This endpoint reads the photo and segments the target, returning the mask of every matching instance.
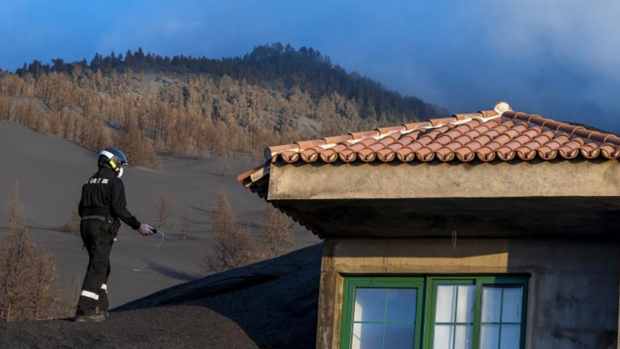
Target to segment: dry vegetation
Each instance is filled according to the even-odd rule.
[[[187,237],[189,233],[190,225],[190,208],[188,200],[185,205],[183,220],[180,230],[180,233],[182,240],[186,240]]]
[[[222,171],[222,176],[225,177],[229,177],[231,174],[232,176],[232,169],[228,161],[228,159],[227,158],[223,166]]]
[[[234,213],[229,203],[225,191],[219,191],[211,219],[211,228],[213,239],[213,248],[205,254],[202,265],[206,273],[217,273],[276,257],[290,251],[294,242],[291,232],[294,223],[288,217],[271,206],[267,207],[264,220],[261,226],[259,237],[252,236],[245,228],[240,217]]]
[[[289,251],[293,247],[294,241],[291,231],[294,226],[294,222],[287,216],[269,204],[266,208],[263,221],[260,230],[260,241],[263,248],[262,255],[263,259],[270,259],[281,255]]]
[[[373,128],[379,125],[395,124],[441,114],[443,110],[412,97],[404,97],[383,88],[380,84],[355,74],[349,74],[315,50],[304,48],[297,50],[274,43],[270,46],[260,46],[245,57],[219,60],[197,59],[180,56],[169,58],[144,53],[140,50],[125,55],[97,56],[90,62],[66,63],[59,59],[51,65],[35,61],[14,73],[0,73],[0,119],[18,122],[44,133],[54,134],[95,150],[114,144],[126,151],[133,164],[157,167],[159,153],[188,156],[222,156],[260,158],[265,145],[285,144],[295,140]]]
[[[207,251],[203,260],[203,269],[209,273],[216,273],[231,269],[237,268],[257,261],[252,238],[243,226],[240,217],[233,212],[225,193],[222,189],[218,194],[213,212],[211,216],[212,242],[212,251]]]
[[[79,200],[75,205],[73,210],[71,212],[71,216],[69,220],[65,223],[59,227],[59,230],[73,234],[78,235],[80,235],[80,225],[81,219],[79,215],[78,209],[79,205]]]
[[[0,245],[0,321],[7,322],[35,319],[47,319],[68,316],[75,305],[75,300],[70,291],[62,289],[59,285],[55,259],[52,254],[36,246],[29,234],[26,223],[26,219],[21,207],[18,188],[16,184],[10,194],[9,207],[6,222],[9,232]]]
[[[168,192],[164,190],[160,194],[156,200],[154,206],[154,212],[153,217],[155,224],[155,229],[163,229],[161,230],[172,228],[171,219],[174,213],[173,205],[172,204],[172,200]]]

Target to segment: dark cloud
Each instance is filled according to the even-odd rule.
[[[139,47],[159,54],[219,57],[244,54],[255,45],[279,41],[297,46],[311,46],[330,56],[335,63],[369,76],[402,93],[415,95],[458,112],[490,108],[499,100],[507,100],[516,109],[540,114],[560,120],[572,120],[620,131],[620,122],[615,115],[620,106],[620,47],[619,34],[620,3],[613,0],[588,2],[573,0],[518,0],[498,1],[482,0],[460,1],[439,0],[409,1],[284,1],[280,0],[260,1],[239,0],[235,1],[114,1],[89,3],[77,1],[56,3],[43,2],[19,2],[0,4],[0,30],[8,35],[0,36],[0,66],[12,69],[32,59],[47,60],[58,57],[73,60],[92,57],[95,52],[121,52]]]

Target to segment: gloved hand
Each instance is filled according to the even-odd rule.
[[[141,235],[146,236],[154,234],[153,228],[150,225],[146,224],[141,224],[139,228],[138,227],[138,231]]]

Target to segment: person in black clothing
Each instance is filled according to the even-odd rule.
[[[98,164],[99,170],[83,184],[79,210],[79,214],[81,218],[80,231],[81,237],[90,257],[78,304],[75,318],[75,322],[102,322],[108,317],[107,281],[110,274],[110,268],[109,257],[114,240],[122,221],[144,236],[154,234],[154,229],[150,226],[139,222],[130,212],[127,208],[124,185],[120,178],[123,173],[123,166],[129,162],[126,157],[120,150],[113,148],[107,148],[99,153]]]

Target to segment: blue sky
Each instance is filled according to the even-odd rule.
[[[278,41],[296,46],[314,47],[348,70],[360,72],[403,94],[414,95],[447,108],[453,112],[467,112],[491,108],[496,101],[505,100],[516,110],[539,114],[562,121],[575,121],[620,132],[620,22],[620,0],[501,0],[394,0],[388,1],[306,0],[146,1],[75,1],[27,1],[0,0],[0,68],[13,69],[35,59],[46,62],[55,57],[69,61],[91,59],[95,53],[122,53],[139,48],[163,55],[178,54],[213,57],[243,55],[256,45]]]

